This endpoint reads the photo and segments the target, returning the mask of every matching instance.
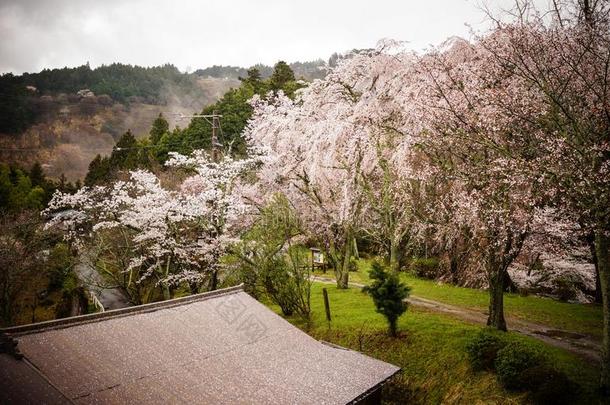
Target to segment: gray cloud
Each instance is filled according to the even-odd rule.
[[[380,39],[385,37],[409,41],[413,49],[421,49],[455,35],[468,37],[469,33],[468,22],[476,29],[485,29],[485,18],[474,0],[374,0],[311,0],[307,1],[275,0],[250,1],[246,0],[207,1],[189,0],[22,0],[12,1],[0,0],[0,72],[33,72],[48,67],[78,66],[88,61],[93,66],[117,62],[149,66],[170,62],[181,68],[197,68],[218,64],[249,66],[258,62],[271,64],[280,59],[291,61],[327,58],[332,52],[373,46]],[[508,7],[513,0],[489,1],[494,8]],[[543,6],[547,0],[538,0]]]

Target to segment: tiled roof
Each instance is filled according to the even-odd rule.
[[[25,392],[30,392],[31,402],[61,403],[67,401],[77,403],[219,403],[269,404],[273,403],[324,404],[341,404],[350,402],[384,382],[398,371],[397,367],[371,358],[357,352],[321,343],[292,325],[244,292],[236,287],[158,303],[2,330],[17,341],[24,360],[15,360],[7,354],[0,354],[0,387],[0,403],[12,402]]]

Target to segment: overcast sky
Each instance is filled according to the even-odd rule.
[[[216,64],[250,66],[258,62],[272,64],[281,59],[291,62],[328,58],[333,52],[342,52],[355,48],[372,47],[381,37],[408,41],[414,49],[421,49],[455,35],[469,37],[468,23],[475,29],[484,29],[486,20],[479,6],[481,0],[257,0],[122,0],[0,0],[0,72],[36,72],[46,68],[82,65],[88,61],[92,67],[115,62],[135,64],[147,66],[172,63],[182,70],[192,70]],[[487,4],[496,9],[509,6],[514,0],[487,0]],[[547,0],[536,0],[540,4],[546,5]]]

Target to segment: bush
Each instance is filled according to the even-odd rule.
[[[478,371],[483,370],[493,370],[495,361],[499,350],[501,350],[506,344],[505,340],[500,336],[499,332],[496,332],[489,329],[483,329],[471,340],[467,344],[466,349],[473,369]]]
[[[536,404],[568,404],[576,391],[576,386],[564,373],[555,369],[547,364],[543,364],[526,369],[521,376],[525,388],[532,391],[531,398],[532,402]]]
[[[521,390],[531,389],[532,387],[526,376],[526,371],[535,367],[541,366],[544,362],[544,357],[539,351],[529,346],[516,342],[511,342],[506,345],[497,352],[497,356],[495,362],[495,367],[499,381],[506,389]]]
[[[50,252],[47,262],[47,269],[49,277],[49,290],[56,290],[62,288],[69,277],[73,273],[74,259],[67,245],[63,243],[57,243]]]
[[[576,299],[577,295],[577,289],[575,288],[574,281],[568,277],[562,276],[557,278],[554,282],[555,286],[554,293],[560,301],[567,302]]]
[[[439,266],[439,262],[438,258],[432,257],[428,258],[413,258],[410,263],[410,270],[417,276],[422,278],[433,279],[437,277],[438,273]]]

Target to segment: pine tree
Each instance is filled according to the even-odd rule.
[[[283,61],[279,61],[274,67],[274,71],[270,79],[271,88],[276,91],[284,88],[285,85],[289,82],[294,82],[295,78],[294,73],[290,67],[287,63]]]
[[[45,188],[46,184],[46,180],[44,172],[39,162],[35,162],[32,166],[30,170],[29,176],[33,186],[39,186],[43,188]]]
[[[87,186],[92,186],[100,183],[107,180],[110,175],[110,170],[109,159],[106,157],[102,158],[99,154],[90,162],[87,174],[83,183]]]
[[[397,274],[393,272],[387,272],[381,263],[375,261],[372,265],[369,273],[371,281],[370,285],[363,288],[363,291],[372,297],[376,307],[376,311],[385,316],[388,323],[390,336],[395,337],[397,330],[397,323],[398,319],[407,309],[407,304],[405,300],[409,295],[411,289],[400,281]]]
[[[138,165],[138,143],[129,129],[117,142],[114,147],[110,157],[110,168],[112,171],[124,169],[125,170],[135,169]]]
[[[154,121],[151,129],[149,133],[151,144],[157,144],[164,134],[169,131],[169,124],[167,120],[163,116],[160,112],[158,116]]]

